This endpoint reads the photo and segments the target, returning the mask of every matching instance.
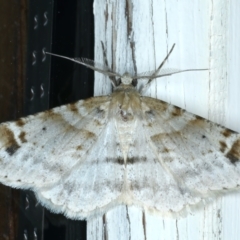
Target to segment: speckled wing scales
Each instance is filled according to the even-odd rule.
[[[156,99],[146,97],[142,97],[142,105],[143,117],[141,137],[151,149],[147,150],[151,157],[152,163],[156,167],[151,169],[155,172],[148,174],[143,182],[146,182],[145,189],[150,184],[147,178],[153,178],[151,187],[158,195],[160,185],[160,181],[154,185],[154,180],[161,176],[154,169],[161,168],[165,170],[165,174],[169,174],[171,182],[168,189],[163,192],[165,200],[164,205],[152,195],[155,200],[148,203],[146,207],[158,209],[160,213],[164,213],[166,209],[166,203],[175,198],[175,201],[168,205],[168,212],[176,212],[182,210],[186,206],[196,204],[202,200],[209,198],[223,191],[237,189],[240,185],[240,134],[234,132],[195,115],[189,113],[179,108]],[[137,196],[142,194],[136,185],[134,189],[136,198],[141,202],[143,198],[147,199],[148,192],[143,196]],[[144,167],[143,176],[148,171]],[[155,165],[157,161],[160,166]],[[144,185],[139,189],[144,189]],[[154,173],[156,177],[153,177]]]
[[[4,184],[14,187],[23,188],[41,188],[58,181],[78,164],[84,161],[92,147],[98,140],[98,136],[103,132],[106,127],[108,115],[109,97],[97,97],[53,109],[48,111],[24,118],[22,118],[15,122],[8,122],[0,125],[0,164],[1,168],[0,175],[0,181]]]
[[[127,166],[127,179],[129,183],[129,195],[132,196],[132,203],[139,206],[143,207],[144,209],[156,212],[163,216],[172,216],[172,213],[181,211],[187,204],[195,204],[201,201],[199,197],[192,195],[178,184],[178,180],[166,166],[162,161],[162,153],[158,154],[149,134],[148,130],[144,126],[150,122],[138,121],[136,135],[134,135],[133,145],[129,147]]]
[[[60,107],[12,122],[0,124],[0,183],[14,187],[33,190],[42,204],[55,212],[62,213],[73,219],[86,219],[99,213],[103,213],[118,204],[134,204],[159,213],[163,216],[182,213],[189,207],[197,205],[221,192],[238,188],[240,184],[240,135],[232,131],[166,103],[152,98],[142,97],[130,89],[129,91],[117,91],[110,96],[97,97]]]
[[[123,164],[119,164],[119,162],[123,162],[121,149],[119,148],[118,137],[113,133],[116,133],[114,122],[110,121],[106,125],[103,130],[98,136],[96,142],[92,143],[91,149],[87,152],[85,157],[81,157],[76,165],[68,172],[64,176],[61,180],[49,186],[37,189],[36,194],[42,203],[55,212],[64,212],[65,215],[73,219],[84,219],[100,213],[103,213],[118,203],[118,199],[122,192],[124,180],[124,173],[125,169]]]

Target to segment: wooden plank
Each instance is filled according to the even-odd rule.
[[[96,0],[94,4],[95,14],[95,61],[103,62],[100,40],[104,42],[107,50],[108,61],[112,64],[113,69],[122,73],[126,71],[133,73],[134,63],[138,72],[143,72],[155,69],[168,51],[173,43],[177,44],[165,67],[174,67],[182,69],[197,68],[211,68],[210,72],[189,72],[155,80],[146,95],[158,98],[185,109],[193,113],[209,119],[239,132],[240,106],[239,108],[240,96],[239,69],[240,59],[238,55],[240,44],[240,35],[236,27],[239,22],[238,14],[240,6],[239,2],[235,1],[180,1],[175,0],[165,1],[161,0],[145,1],[130,0],[125,2],[116,0],[112,1]],[[95,218],[88,221],[88,239],[198,239],[239,239],[240,235],[239,223],[240,204],[240,193],[235,193],[217,199],[193,215],[178,220],[163,218],[144,212],[133,206],[129,207],[121,206],[114,208],[102,217]],[[108,79],[96,72],[95,77],[95,95],[107,94],[111,92],[111,87]]]

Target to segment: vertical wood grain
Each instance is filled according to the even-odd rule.
[[[95,20],[95,60],[103,63],[100,41],[104,42],[107,52],[108,60],[111,67],[121,73],[128,71],[134,74],[134,63],[138,72],[143,72],[155,69],[166,55],[173,43],[177,43],[174,51],[167,62],[165,68],[178,68],[182,69],[197,68],[209,68],[211,71],[201,72],[188,72],[155,80],[146,95],[158,98],[185,109],[190,112],[212,120],[236,131],[240,131],[240,83],[239,79],[240,71],[240,58],[239,54],[240,42],[240,35],[237,27],[240,21],[239,13],[240,9],[240,3],[236,1],[207,1],[195,1],[159,0],[146,1],[134,0],[118,1],[95,0],[94,6]],[[120,206],[111,210],[102,217],[95,218],[88,221],[88,239],[160,239],[169,240],[180,239],[184,240],[189,239],[240,239],[240,218],[240,193],[234,193],[229,195],[215,199],[209,204],[192,215],[190,213],[186,218],[176,219],[162,218],[145,212],[134,206]],[[95,72],[95,95],[107,94],[111,92],[110,80]]]

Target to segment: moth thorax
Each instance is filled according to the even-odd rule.
[[[125,73],[121,78],[121,80],[122,84],[126,85],[130,85],[131,84],[133,79],[132,80],[132,76],[128,73]]]
[[[128,111],[126,111],[122,109],[121,108],[120,113],[121,117],[123,121],[132,121],[134,118],[133,113]]]

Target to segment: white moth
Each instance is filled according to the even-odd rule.
[[[153,98],[141,96],[142,86],[138,92],[135,86],[141,78],[149,78],[149,83],[154,78],[181,72],[177,70],[173,70],[157,75],[173,48],[158,69],[151,75],[144,74],[132,77],[127,74],[121,75],[109,70],[106,66],[102,69],[95,63],[88,60],[72,60],[110,76],[119,77],[120,82],[111,79],[115,89],[111,95],[107,96],[96,97],[59,107],[12,122],[2,123],[0,127],[0,182],[11,187],[33,190],[41,204],[55,212],[64,214],[68,217],[74,219],[86,219],[97,214],[103,214],[109,209],[119,204],[136,205],[150,211],[154,211],[163,216],[180,214],[192,207],[196,206],[220,193],[238,188],[240,184],[240,134],[234,132],[195,115],[189,113],[182,109]]]

